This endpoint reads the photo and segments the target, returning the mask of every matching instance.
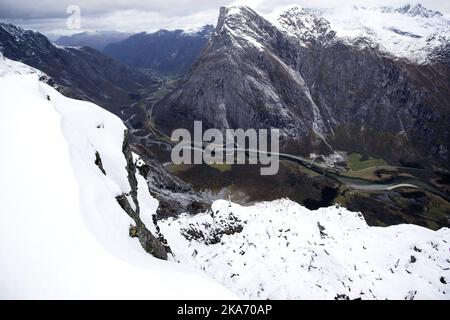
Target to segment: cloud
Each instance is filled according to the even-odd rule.
[[[151,1],[131,0],[97,0],[93,1],[83,0],[41,0],[37,6],[35,0],[2,0],[0,4],[0,18],[30,19],[37,18],[62,18],[66,16],[66,9],[71,5],[75,5],[79,6],[84,14],[89,15],[101,15],[123,11],[135,10],[136,11],[157,13],[164,16],[181,16],[184,14],[191,14],[202,10],[206,10],[231,3],[233,1],[187,0],[156,0]]]
[[[217,19],[219,7],[237,4],[247,5],[264,14],[268,14],[283,7],[295,4],[307,7],[329,7],[345,5],[362,5],[367,6],[390,5],[402,5],[408,2],[404,0],[300,0],[295,1],[289,0],[158,0],[147,1],[135,0],[41,0],[37,6],[35,0],[0,0],[0,19],[32,29],[47,33],[69,33],[74,31],[67,30],[66,23],[68,17],[67,8],[71,5],[77,5],[81,10],[81,25],[83,30],[114,30],[131,32],[148,31],[153,31],[161,28],[174,29],[200,26],[209,23],[214,24]],[[431,9],[440,11],[446,14],[450,14],[450,3],[439,0],[422,0],[422,4]]]

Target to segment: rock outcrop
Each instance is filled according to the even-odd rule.
[[[128,179],[130,184],[131,189],[131,193],[121,195],[116,198],[117,201],[122,208],[135,222],[135,226],[132,227],[133,231],[130,230],[130,235],[137,237],[145,251],[160,259],[167,260],[167,254],[170,253],[170,248],[163,236],[159,231],[156,220],[153,218],[153,224],[155,224],[157,234],[155,235],[150,232],[140,217],[140,205],[138,199],[138,183],[136,177],[137,174],[141,174],[137,169],[135,161],[128,142],[128,131],[125,131],[124,141],[122,150],[126,160],[127,164]]]

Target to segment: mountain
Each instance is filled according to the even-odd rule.
[[[88,47],[59,47],[53,44],[43,35],[37,32],[22,29],[13,25],[0,23],[0,51],[6,57],[13,60],[20,61],[43,72],[51,77],[51,81],[61,92],[70,97],[93,102],[121,117],[126,118],[120,111],[139,100],[142,92],[148,92],[156,82],[153,78],[138,71],[132,69],[108,57],[96,50]]]
[[[207,44],[214,27],[210,25],[206,25],[198,30],[176,30],[172,31],[164,30],[160,30],[154,33],[140,33],[130,37],[120,42],[110,44],[102,51],[106,54],[132,67],[150,69],[159,73],[166,74],[182,74],[186,72]]]
[[[112,43],[119,42],[131,36],[131,33],[111,31],[95,31],[91,32],[87,31],[80,33],[74,34],[70,36],[62,36],[55,40],[55,44],[62,46],[83,46],[81,47],[88,46],[97,50],[101,51],[108,45]]]
[[[272,119],[278,127],[285,129],[283,133],[295,135],[306,134],[316,115],[304,81],[280,59],[269,51],[265,57],[265,47],[270,45],[270,41],[283,40],[283,34],[270,23],[248,7],[222,8],[217,26],[207,47],[201,57],[186,76],[182,84],[159,104],[155,110],[158,121],[163,125],[162,119],[169,118],[173,119],[172,124],[184,126],[196,119],[202,119],[207,126],[222,129],[230,127],[234,128],[268,127]],[[308,106],[302,109],[295,107],[301,102]]]
[[[217,26],[206,49],[176,89],[155,105],[154,114],[157,125],[169,132],[173,128],[182,127],[191,128],[193,120],[202,120],[205,127],[225,128],[279,128],[283,136],[283,150],[306,155],[314,151],[326,153],[336,149],[377,156],[394,164],[409,163],[434,163],[445,167],[449,165],[450,81],[450,67],[444,43],[450,33],[444,28],[428,35],[440,43],[425,40],[426,58],[422,64],[387,50],[391,40],[378,39],[372,32],[356,23],[355,30],[365,30],[363,36],[357,32],[350,37],[344,35],[327,11],[307,10],[295,7],[284,12],[274,20],[268,20],[250,8],[240,6],[221,9]],[[417,15],[411,11],[390,13],[384,8],[377,13],[401,15],[411,24],[416,19],[431,19],[429,24],[444,18],[440,15]],[[405,29],[406,24],[401,28],[402,32],[386,31],[390,37],[401,37],[407,43],[422,43],[423,39],[410,37],[418,31]],[[385,26],[397,26],[393,22]]]
[[[200,273],[174,262],[153,219],[158,203],[150,194],[138,167],[144,164],[129,148],[125,126],[119,118],[92,103],[67,98],[39,79],[42,72],[0,56],[0,146],[4,153],[0,161],[0,199],[2,203],[0,214],[0,257],[1,282],[0,299],[207,299],[211,298],[226,299],[235,297],[229,291]],[[163,261],[154,257],[173,260]]]

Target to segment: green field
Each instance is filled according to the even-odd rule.
[[[185,164],[173,164],[173,163],[167,166],[166,165],[166,170],[170,173],[174,174],[182,172],[187,170],[191,168],[192,166],[193,165]]]
[[[386,174],[381,174],[381,176],[380,177],[376,175],[376,171],[382,169],[388,171],[395,172],[396,168],[391,166],[377,166],[373,167],[370,167],[362,170],[356,171],[349,171],[342,174],[349,177],[368,179],[366,180],[382,180],[383,178],[387,178],[392,175]]]
[[[232,167],[232,165],[228,164],[220,164],[214,163],[216,164],[212,164],[209,166],[218,170],[223,173],[224,172],[226,172],[231,171]]]
[[[379,159],[371,157],[366,157],[368,158],[363,160],[363,156],[357,153],[352,153],[347,155],[347,163],[351,171],[361,171],[369,168],[387,166],[389,165],[382,159]]]

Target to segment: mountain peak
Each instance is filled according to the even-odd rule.
[[[5,23],[1,23],[0,21],[0,30],[2,30],[7,33],[11,36],[18,38],[21,38],[22,36],[26,31],[23,29],[19,27],[12,24]]]
[[[394,13],[398,13],[412,17],[432,18],[437,17],[443,17],[442,13],[438,11],[431,10],[419,3],[415,4],[407,4],[403,6],[399,7],[382,7],[380,8],[382,12]]]
[[[296,6],[293,6],[285,11],[280,15],[275,23],[279,29],[283,30],[292,36],[294,36],[306,42],[317,39],[320,40],[330,39],[334,37],[335,33],[331,30],[330,23],[325,19],[313,13],[313,11]]]
[[[221,7],[218,22],[217,26],[218,25],[219,26],[223,25],[226,21],[230,20],[239,21],[243,22],[243,19],[250,19],[258,15],[254,10],[246,6],[231,6],[227,7]]]
[[[260,51],[264,50],[265,44],[270,36],[268,33],[271,33],[274,29],[272,24],[252,9],[246,6],[233,6],[229,7],[221,7],[217,26],[214,35],[226,41],[221,44],[226,43],[234,48],[243,49],[247,48],[248,46],[257,47]]]
[[[427,9],[427,8],[422,5],[422,4],[418,3],[414,5],[408,4],[395,10],[397,12],[409,15],[415,17],[415,16],[419,16],[427,18],[431,18],[437,16],[444,16],[440,12]]]

